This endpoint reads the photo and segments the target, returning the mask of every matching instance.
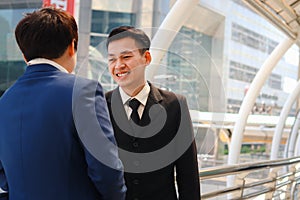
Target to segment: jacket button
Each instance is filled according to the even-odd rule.
[[[137,148],[139,146],[138,142],[134,142],[133,145],[133,147]]]
[[[138,185],[139,184],[139,180],[138,179],[134,179],[133,182],[134,185]]]
[[[132,163],[136,166],[139,166],[140,164],[140,162],[139,161],[135,161]]]

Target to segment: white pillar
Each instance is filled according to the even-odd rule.
[[[298,112],[295,120],[291,131],[288,139],[287,142],[285,150],[285,158],[293,157],[295,153],[295,151],[296,141],[299,134],[298,135],[300,124],[300,112]]]
[[[298,135],[295,147],[294,150],[295,148],[294,156],[300,156],[300,136],[298,133]]]
[[[276,125],[273,137],[271,149],[270,158],[272,160],[274,160],[278,158],[278,154],[280,143],[282,136],[282,134],[286,120],[291,109],[293,105],[297,99],[299,95],[300,91],[300,81],[298,81],[297,85],[289,96],[282,109],[280,115],[277,125]]]
[[[91,23],[92,5],[92,0],[81,0],[79,6],[80,6],[78,20],[78,31],[79,37],[77,53],[77,65],[75,71],[79,73],[86,78],[88,73],[88,58],[89,54],[90,38]]]
[[[295,41],[289,38],[286,38],[275,48],[271,54],[267,59],[259,70],[251,84],[249,88],[243,101],[238,114],[238,118],[236,122],[234,127],[233,132],[231,139],[231,144],[229,148],[228,163],[229,165],[238,163],[240,155],[241,146],[242,142],[244,129],[247,122],[248,116],[252,108],[259,93],[265,82],[278,62],[285,53],[292,45]],[[227,186],[234,186],[235,177],[229,177],[227,181]]]
[[[167,50],[178,32],[188,17],[193,13],[193,9],[197,6],[199,0],[177,0],[169,12],[157,31],[152,40],[151,49],[152,58],[151,65],[147,67],[146,76],[147,80],[152,81],[157,70],[159,66],[160,62],[164,55],[166,50]]]

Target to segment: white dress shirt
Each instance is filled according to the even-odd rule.
[[[36,58],[31,60],[26,64],[30,65],[39,64],[49,64],[60,70],[60,71],[68,73],[68,71],[63,67],[57,63],[51,60],[44,58]]]
[[[138,113],[140,118],[141,118],[146,104],[147,102],[148,96],[150,92],[150,87],[148,83],[146,82],[145,86],[143,88],[136,96],[132,97],[126,94],[122,88],[120,87],[119,86],[119,90],[124,107],[126,113],[129,120],[132,110],[129,106],[129,101],[134,98],[135,98],[140,101],[141,104],[140,105],[138,109]]]

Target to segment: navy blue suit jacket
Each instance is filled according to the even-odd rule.
[[[96,199],[115,200],[124,199],[126,190],[123,177],[123,166],[118,157],[118,151],[116,147],[105,99],[101,86],[96,82],[63,72],[48,64],[38,64],[36,65],[28,66],[24,75],[19,78],[15,84],[4,93],[0,100],[0,187],[8,192],[10,200],[92,200]]]

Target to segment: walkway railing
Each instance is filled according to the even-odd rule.
[[[300,199],[300,157],[295,157],[293,158],[283,159],[267,161],[238,164],[235,165],[214,167],[202,169],[200,172],[201,190],[201,195],[202,199],[246,199],[286,199],[284,200],[293,199]],[[235,176],[236,182],[234,187],[226,187],[226,181],[229,176]]]
[[[300,199],[300,157],[293,157],[293,158],[256,162],[214,167],[206,168],[200,170],[201,192],[201,199],[218,199],[222,200],[227,199],[234,200],[251,199],[255,199],[294,200]],[[230,176],[236,176],[236,185],[232,187],[226,187],[226,180]],[[0,193],[0,197],[5,194]]]

